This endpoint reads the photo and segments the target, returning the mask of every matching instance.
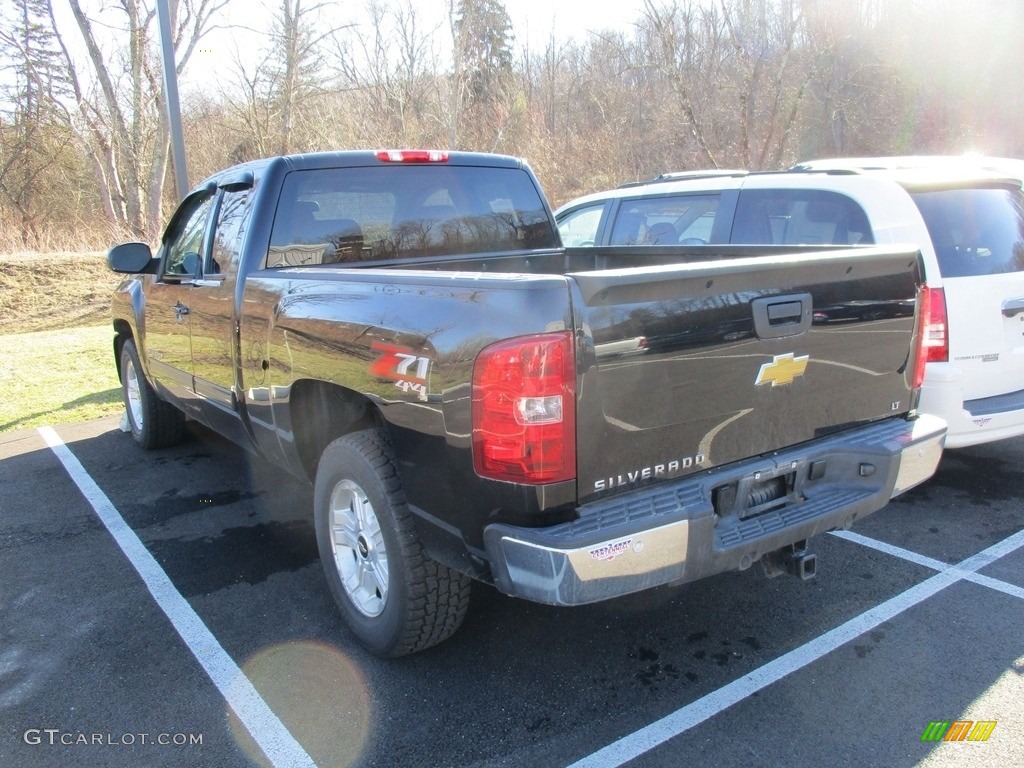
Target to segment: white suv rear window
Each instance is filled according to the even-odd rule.
[[[941,272],[944,277],[961,277],[1024,271],[1024,195],[1020,191],[1001,188],[970,188],[920,192],[913,192],[912,196],[923,216],[936,252]]]

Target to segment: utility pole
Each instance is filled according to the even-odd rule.
[[[173,33],[168,0],[156,0],[158,15],[158,23],[166,109],[176,187],[179,200],[184,198],[189,190],[186,159],[177,83],[176,66],[173,44]]]

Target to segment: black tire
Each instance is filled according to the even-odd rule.
[[[470,578],[432,560],[421,547],[395,468],[394,456],[384,434],[377,429],[349,434],[329,444],[319,462],[315,484],[315,526],[321,561],[329,587],[345,621],[362,645],[377,656],[393,658],[421,651],[450,637],[459,627],[469,606]]]
[[[177,408],[161,400],[145,378],[133,339],[124,341],[120,357],[122,392],[127,415],[133,438],[143,448],[148,450],[166,447],[180,443],[186,434],[185,417]]]

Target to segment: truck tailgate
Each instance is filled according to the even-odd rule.
[[[574,315],[586,341],[581,355],[577,410],[577,471],[580,501],[775,451],[857,425],[906,413],[911,406],[916,292],[921,280],[920,256],[914,248],[872,248],[796,254],[767,250],[757,257],[723,258],[713,249],[698,262],[572,273]],[[624,248],[602,249],[612,262],[626,262]]]

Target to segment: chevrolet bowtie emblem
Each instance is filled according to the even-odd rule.
[[[781,355],[776,355],[771,363],[766,363],[761,366],[755,382],[755,386],[770,383],[773,387],[792,383],[796,377],[803,375],[807,367],[809,359],[808,354],[796,358],[792,352]]]

